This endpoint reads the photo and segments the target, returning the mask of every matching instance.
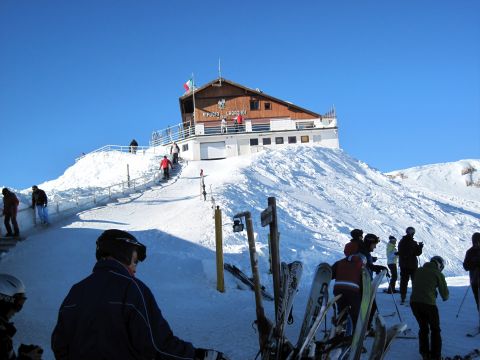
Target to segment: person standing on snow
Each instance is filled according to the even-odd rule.
[[[48,203],[48,199],[46,194],[44,190],[39,189],[37,185],[33,185],[32,188],[32,206],[31,204],[32,209],[36,210],[41,224],[49,225],[48,213],[48,209],[47,207]]]
[[[387,293],[394,293],[399,292],[395,289],[397,278],[398,280],[397,268],[398,252],[396,246],[397,239],[391,235],[389,237],[389,241],[386,248],[387,261],[387,265],[391,275],[389,286]]]
[[[174,155],[173,156],[173,164],[177,164],[178,162],[178,158],[180,150],[179,145],[174,142],[171,147],[170,150],[170,154]]]
[[[358,253],[346,257],[334,263],[332,267],[332,277],[335,281],[333,290],[334,296],[343,295],[337,302],[339,314],[343,309],[348,308],[348,312],[352,323],[352,329],[355,329],[359,315],[362,295],[362,270],[366,264],[366,257]]]
[[[478,231],[472,235],[472,247],[467,250],[463,264],[464,270],[469,271],[470,283],[471,287],[475,300],[478,312],[480,312],[479,298],[480,292],[480,233]]]
[[[445,278],[442,272],[445,265],[443,258],[439,256],[433,256],[430,261],[426,263],[416,271],[412,285],[412,291],[410,301],[412,311],[419,325],[419,351],[424,360],[441,360],[441,354],[442,344],[439,313],[436,305],[437,289],[444,302],[449,299],[449,292]]]
[[[160,169],[163,170],[163,180],[168,179],[170,178],[169,173],[169,169],[172,165],[171,161],[168,159],[166,155],[165,155],[163,159],[161,160],[160,165]]]
[[[409,226],[406,230],[406,235],[402,237],[399,243],[398,249],[400,272],[400,286],[401,304],[404,304],[406,298],[408,283],[411,278],[413,284],[415,273],[418,267],[418,261],[417,256],[422,255],[423,244],[422,242],[418,243],[414,240],[415,229]]]
[[[138,145],[137,141],[134,139],[133,138],[129,145],[129,152],[133,154],[136,154],[137,149]]]
[[[13,345],[13,337],[16,333],[16,329],[13,323],[8,321],[16,314],[21,311],[26,300],[25,294],[26,290],[22,281],[14,276],[6,274],[0,274],[0,359],[4,360],[25,359],[40,360],[42,356],[43,350],[41,347],[34,345],[28,345],[20,344],[18,351],[18,358],[15,353]]]
[[[20,235],[19,227],[16,218],[18,209],[19,201],[16,195],[7,188],[2,188],[3,202],[3,214],[5,218],[4,223],[7,232],[5,237],[19,237]],[[13,233],[11,228],[10,221],[13,227]]]
[[[52,334],[51,345],[56,359],[88,359],[92,360],[109,359],[169,359],[218,360],[227,359],[219,351],[197,348],[190,343],[176,337],[161,312],[150,289],[141,281],[135,277],[138,262],[146,260],[146,247],[131,234],[121,230],[111,229],[103,232],[96,242],[96,262],[92,274],[72,287],[61,306],[55,328]]]

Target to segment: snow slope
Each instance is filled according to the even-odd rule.
[[[212,199],[223,211],[225,261],[235,264],[250,274],[246,233],[232,233],[232,216],[238,212],[248,210],[252,212],[257,239],[261,277],[267,288],[271,289],[271,279],[268,273],[267,229],[260,226],[260,213],[267,205],[267,196],[275,196],[277,200],[282,261],[301,260],[304,264],[304,274],[294,308],[295,323],[285,330],[291,341],[296,341],[313,271],[318,263],[324,261],[331,263],[340,258],[350,230],[355,227],[377,234],[385,241],[391,233],[400,238],[407,225],[417,228],[416,239],[425,243],[425,253],[421,258],[422,263],[435,253],[447,259],[446,273],[452,295],[450,300],[440,305],[445,356],[464,352],[478,346],[478,340],[465,338],[464,333],[479,322],[474,310],[473,297],[469,296],[458,319],[456,313],[468,285],[468,280],[461,264],[472,233],[479,230],[480,200],[474,197],[464,198],[453,184],[450,190],[452,197],[446,202],[435,196],[435,189],[422,190],[389,178],[339,150],[300,146],[227,160],[192,162],[186,165],[178,178],[163,186],[156,186],[143,193],[133,194],[110,204],[83,211],[31,236],[0,260],[0,272],[11,273],[25,280],[29,298],[22,312],[15,317],[18,342],[41,344],[46,350],[45,359],[52,359],[49,340],[60,304],[72,284],[87,276],[94,264],[95,240],[102,231],[109,228],[118,228],[130,231],[148,247],[147,260],[139,265],[137,276],[150,286],[165,316],[177,335],[193,342],[196,346],[216,348],[226,352],[233,359],[253,359],[258,351],[258,338],[251,325],[255,318],[254,298],[252,292],[240,289],[234,279],[226,274],[226,294],[217,293],[215,282],[215,244]],[[68,170],[55,186],[68,194],[70,188],[95,186],[103,181],[102,174],[108,174],[113,183],[124,176],[123,162],[92,159],[88,156]],[[416,341],[400,339],[393,347],[389,359],[417,358]],[[382,313],[391,313],[395,309],[390,295],[379,294],[379,306]],[[408,307],[400,307],[402,318],[416,331],[417,326]],[[204,169],[208,202],[200,196],[200,169]],[[131,166],[149,170],[149,163],[140,165],[140,158],[129,159]],[[383,263],[385,248],[383,242],[375,252]],[[267,315],[272,319],[273,303],[264,302]],[[102,169],[98,178],[91,175],[97,166]],[[397,322],[397,318],[386,318],[389,323]]]

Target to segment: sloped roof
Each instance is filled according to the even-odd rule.
[[[303,108],[292,103],[288,101],[285,101],[267,94],[263,92],[256,89],[252,89],[224,78],[218,78],[213,80],[197,89],[195,89],[195,93],[201,92],[207,88],[211,86],[219,86],[213,84],[219,84],[221,79],[221,83],[227,83],[238,88],[244,89],[244,90],[253,94],[257,94],[276,102],[281,103],[291,108],[297,109],[297,110],[308,113],[316,117],[321,118],[321,115],[310,110]],[[189,92],[179,98],[180,102],[192,96],[194,92]]]

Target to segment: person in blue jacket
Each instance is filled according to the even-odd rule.
[[[57,323],[51,336],[51,346],[56,359],[88,359],[92,360],[109,359],[168,359],[219,360],[226,359],[223,354],[214,350],[196,348],[190,343],[176,337],[161,312],[150,289],[141,281],[135,277],[137,263],[146,259],[146,247],[131,234],[121,230],[111,229],[103,232],[97,240],[96,256],[97,260],[91,275],[73,286],[60,307]]]

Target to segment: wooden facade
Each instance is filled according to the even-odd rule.
[[[293,120],[310,119],[322,119],[321,115],[288,102],[276,98],[266,94],[259,90],[251,89],[222,78],[219,78],[195,90],[195,92],[190,92],[179,99],[183,126],[187,128],[193,125],[202,124],[206,127],[213,126],[219,126],[222,119],[225,118],[228,124],[232,124],[235,118],[240,114],[245,120],[249,120],[254,124],[270,123],[270,121],[277,119],[289,119]],[[192,114],[195,110],[195,116]]]

